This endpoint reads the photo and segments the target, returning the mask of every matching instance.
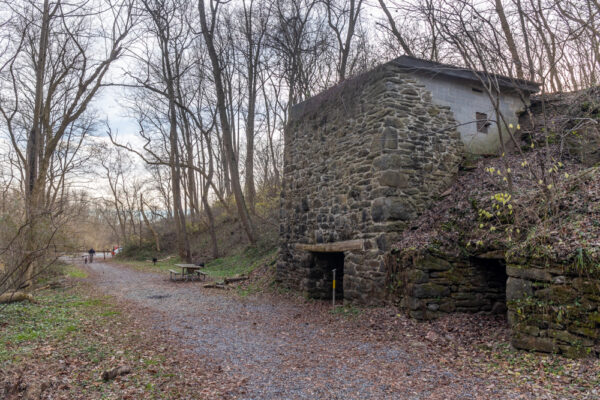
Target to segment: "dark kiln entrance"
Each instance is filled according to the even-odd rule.
[[[311,252],[311,261],[308,278],[308,294],[311,298],[322,299],[331,299],[333,290],[333,270],[336,269],[336,299],[343,299],[344,258],[344,252]]]
[[[495,314],[506,314],[506,285],[507,281],[506,266],[504,260],[492,258],[483,258],[471,257],[470,262],[473,268],[473,278],[472,282],[479,282],[479,285],[475,284],[474,289],[479,292],[479,309],[470,311],[486,311]]]

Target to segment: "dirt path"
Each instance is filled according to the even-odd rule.
[[[444,366],[424,348],[425,344],[400,332],[399,340],[389,341],[376,334],[377,327],[373,326],[372,331],[358,327],[351,319],[333,315],[327,311],[326,305],[319,303],[303,303],[267,296],[240,298],[233,293],[224,293],[202,288],[199,283],[173,283],[168,281],[166,275],[139,272],[114,263],[94,263],[86,267],[91,271],[90,280],[100,291],[143,307],[145,313],[139,317],[152,321],[155,328],[170,330],[198,355],[244,383],[245,393],[239,399],[450,399],[533,398],[534,395],[507,389],[493,378],[478,378]]]

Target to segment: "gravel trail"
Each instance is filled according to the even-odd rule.
[[[475,399],[527,398],[531,396],[506,389],[493,378],[482,379],[449,369],[418,349],[425,344],[408,337],[395,341],[382,341],[363,329],[358,329],[349,319],[329,313],[325,304],[318,302],[301,303],[279,297],[261,296],[242,298],[233,293],[220,292],[214,289],[204,289],[199,282],[169,283],[168,275],[140,272],[115,263],[96,262],[87,266],[92,284],[100,291],[141,307],[140,317],[150,321],[156,328],[169,330],[196,354],[243,383],[244,393],[235,398],[244,399]]]

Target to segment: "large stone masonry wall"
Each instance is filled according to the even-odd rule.
[[[400,301],[400,307],[411,317],[421,320],[429,320],[437,318],[444,314],[458,312],[466,312],[470,313],[481,312],[502,314],[506,312],[506,274],[503,260],[491,257],[467,258],[434,255],[426,251],[426,253],[414,256],[407,260],[393,260],[396,266],[393,278]],[[390,257],[399,257],[392,253]]]
[[[600,356],[600,279],[596,276],[591,276],[585,269],[577,270],[570,266],[560,265],[549,265],[539,260],[528,260],[517,264],[508,264],[507,269],[508,276],[507,289],[508,319],[512,332],[512,343],[516,348],[553,353],[560,353],[570,357]]]
[[[427,89],[392,65],[387,64],[335,87],[295,107],[285,133],[284,175],[281,199],[280,253],[276,276],[283,285],[306,292],[315,288],[314,277],[310,273],[315,264],[315,254],[298,248],[297,244],[337,243],[350,240],[362,240],[361,248],[344,251],[344,268],[343,291],[345,299],[366,304],[379,303],[385,296],[386,270],[383,257],[389,245],[406,226],[408,221],[418,216],[455,179],[463,148],[453,115],[448,107],[434,105]]]

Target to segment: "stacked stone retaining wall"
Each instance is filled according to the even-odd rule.
[[[435,319],[447,313],[462,312],[507,313],[512,345],[520,349],[560,354],[570,357],[600,356],[600,277],[585,268],[530,260],[505,264],[497,252],[477,258],[448,256],[426,252],[403,260],[392,254],[393,275],[400,306],[409,316],[421,320]]]
[[[584,270],[562,265],[541,263],[535,260],[530,260],[517,264],[508,264],[507,269],[508,278],[507,290],[508,317],[512,332],[512,343],[516,348],[552,353],[560,353],[570,357],[595,356],[600,355],[600,279],[591,275]]]
[[[400,305],[411,317],[421,320],[435,319],[444,314],[458,312],[474,312],[502,313],[506,312],[505,299],[505,290],[506,280],[505,267],[502,260],[493,258],[467,258],[445,257],[426,253],[401,262],[394,277],[397,287],[397,292],[401,300]]]

